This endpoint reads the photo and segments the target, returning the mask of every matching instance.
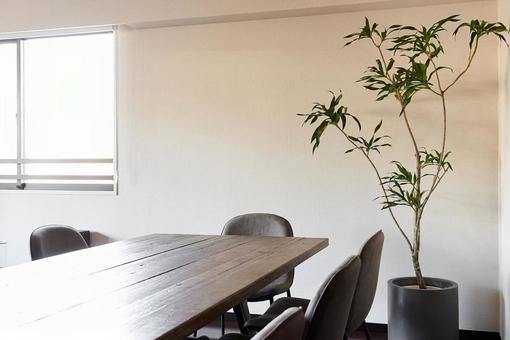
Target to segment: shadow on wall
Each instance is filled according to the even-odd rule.
[[[507,112],[506,113],[510,112],[510,97],[509,99],[510,93],[510,52],[507,51],[507,57],[506,61],[503,66],[504,68],[504,77],[502,87],[503,85],[503,90],[499,93],[501,93],[503,97],[502,102],[503,108],[503,112]]]
[[[510,119],[510,53],[503,44],[500,48],[503,50],[500,62],[500,71],[503,75],[500,79],[500,122],[502,129],[500,144],[501,149],[500,154],[503,162],[500,166],[499,180],[500,182],[500,201],[499,205],[500,225],[500,262],[499,260],[500,272],[500,328],[501,338],[506,340],[510,338],[509,334],[510,322],[509,304],[510,288],[508,284],[510,276],[509,264],[508,263],[510,257],[507,249],[509,237],[509,216],[507,212],[510,198],[509,193],[509,180],[504,175],[508,170],[509,147],[508,138],[510,131],[509,123]]]

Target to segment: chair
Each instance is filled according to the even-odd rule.
[[[345,332],[344,340],[362,325],[367,339],[370,340],[370,335],[366,326],[365,319],[371,308],[376,291],[382,250],[384,239],[384,235],[382,231],[378,231],[364,243],[360,251],[359,256],[361,260],[361,267],[359,277],[351,306]],[[278,303],[287,307],[294,306],[299,306],[306,310],[310,300],[298,298],[284,298],[276,301],[274,305],[267,310],[262,316],[250,320],[246,322],[245,327],[252,331],[259,331],[267,324],[276,317],[281,309],[277,305]]]
[[[347,323],[344,339],[347,340],[349,336],[362,325],[367,340],[371,339],[365,320],[371,309],[376,292],[383,246],[384,242],[384,233],[380,230],[368,239],[362,247],[359,254],[362,263],[358,281]]]
[[[304,313],[301,308],[289,308],[265,327],[262,331],[256,334],[252,339],[255,340],[277,340],[298,339],[302,339],[305,325]]]
[[[296,298],[281,298],[275,301],[262,316],[249,320],[246,324],[247,328],[251,330],[255,329],[260,330],[284,311],[289,308],[294,307],[301,307],[306,310],[305,317],[305,330],[303,340],[321,340],[325,339],[340,340],[343,338],[360,270],[361,262],[359,256],[353,256],[348,259],[331,274],[321,286],[313,299],[309,300]]]
[[[361,266],[361,261],[359,256],[352,256],[347,259],[328,276],[311,301],[306,300],[305,325],[302,340],[342,340],[345,330]],[[270,322],[265,325],[266,327],[274,321],[286,311],[290,308],[301,307],[295,305],[294,301],[305,299],[285,298],[280,298],[271,305],[264,315],[274,315]],[[234,340],[259,339],[255,337],[262,332],[262,328],[259,333],[253,337],[248,335],[236,334],[228,334],[219,339],[221,340]],[[301,340],[300,338],[284,337],[283,339]],[[207,339],[207,337],[201,337],[197,339]]]
[[[30,247],[32,260],[36,260],[73,251],[88,248],[87,243],[77,230],[68,226],[60,225],[48,225],[37,228],[33,231],[30,237]]]
[[[272,321],[258,333],[252,337],[247,335],[239,334],[228,334],[223,336],[218,340],[243,340],[247,339],[258,340],[302,340],[305,324],[304,314],[301,308],[294,307],[286,310],[280,315]]]
[[[252,213],[238,216],[233,218],[226,223],[222,231],[222,235],[268,236],[293,237],[293,231],[290,223],[284,218],[277,215],[265,213]],[[248,298],[248,302],[269,301],[272,305],[275,296],[285,292],[289,298],[291,295],[290,290],[294,277],[294,269],[288,273],[281,276]],[[221,323],[222,335],[225,328],[224,315],[222,315]],[[241,331],[244,320],[240,325]],[[238,311],[237,314],[242,314],[242,311]],[[244,318],[238,317],[240,320]]]
[[[290,223],[284,218],[278,215],[263,213],[254,213],[238,216],[233,218],[227,222],[222,231],[222,235],[235,235],[258,236],[270,236],[293,237],[293,231]],[[286,292],[290,297],[290,288],[293,282],[294,274],[294,269],[288,273],[280,277],[253,295],[248,298],[249,302],[269,301],[272,303],[275,296]]]

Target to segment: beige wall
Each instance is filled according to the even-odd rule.
[[[510,339],[510,334],[508,330],[510,329],[510,182],[507,175],[510,170],[510,144],[509,140],[510,136],[510,63],[509,65],[510,56],[508,49],[505,45],[501,45],[499,53],[500,58],[499,67],[500,95],[500,170],[500,273],[500,277],[502,298],[501,309],[501,320],[502,338],[506,340]],[[498,5],[499,19],[504,23],[510,25],[510,0],[499,0]]]
[[[21,193],[0,195],[0,238],[9,242],[9,263],[28,261],[28,235],[35,226],[47,223],[64,223],[92,229],[116,239],[154,232],[218,234],[228,218],[245,212],[266,211],[283,215],[291,221],[297,235],[330,237],[330,247],[298,268],[293,293],[298,296],[311,296],[327,273],[347,256],[356,252],[363,241],[380,227],[387,235],[377,296],[369,321],[386,323],[386,282],[389,278],[412,274],[412,268],[404,242],[394,229],[389,218],[372,200],[378,193],[373,175],[363,160],[354,154],[344,156],[345,143],[333,133],[326,134],[321,149],[312,157],[309,142],[311,131],[302,127],[296,113],[306,112],[316,99],[328,99],[327,90],[343,89],[348,106],[362,114],[365,124],[374,127],[382,113],[385,117],[385,131],[392,135],[394,147],[381,161],[386,162],[405,153],[404,161],[411,161],[411,146],[392,104],[373,105],[373,96],[353,83],[373,58],[373,51],[363,44],[353,48],[343,48],[340,37],[358,28],[365,15],[386,24],[395,22],[426,24],[450,14],[460,13],[467,17],[496,18],[496,2],[473,2],[464,4],[259,21],[140,30],[124,30],[119,33],[119,148],[120,196],[37,194]],[[448,177],[431,204],[423,225],[423,268],[426,275],[452,279],[460,283],[461,328],[497,331],[499,325],[497,171],[497,44],[493,41],[482,45],[479,58],[462,84],[449,95],[450,119],[449,148],[453,151],[454,173]],[[440,116],[438,103],[422,96],[410,115],[421,141],[433,143],[439,137]],[[448,61],[458,70],[464,63],[466,52],[462,41],[448,45]]]

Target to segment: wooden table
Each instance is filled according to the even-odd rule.
[[[0,269],[0,339],[180,339],[212,321],[225,311],[238,304],[276,278],[290,270],[328,245],[328,239],[269,237],[181,235],[153,234],[11,267]]]

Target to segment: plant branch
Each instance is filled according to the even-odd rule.
[[[415,156],[417,160],[417,168],[420,168],[419,163],[420,157],[418,145],[407,116],[402,95],[400,92],[397,92],[396,96],[402,108],[402,113],[404,117],[407,129],[411,138],[415,152]],[[386,60],[380,44],[376,44],[373,38],[371,39],[375,47],[377,48],[386,72],[386,78],[394,84],[394,80],[388,72]],[[418,178],[420,178],[419,171],[418,172]],[[419,182],[418,184],[418,191],[419,189]]]
[[[400,104],[402,109],[402,114],[404,118],[407,130],[410,136],[415,153],[416,165],[416,170],[417,180],[415,189],[418,196],[421,192],[421,159],[418,145],[415,136],[408,118],[402,94],[399,90],[396,94],[396,97]],[[388,80],[394,84],[395,80],[389,73],[385,57],[380,44],[376,44],[373,38],[371,38],[374,45],[377,49],[381,58],[385,71],[385,75]],[[419,224],[419,220],[415,218],[415,225]],[[417,212],[421,208],[417,207],[415,216],[418,216]],[[433,92],[435,91],[431,89]]]
[[[441,93],[437,91],[432,88],[429,87],[428,90],[432,92],[432,93],[436,95],[441,96]]]
[[[441,181],[447,172],[445,171],[439,176],[438,176],[437,180],[433,186],[431,186],[429,193],[424,201],[423,206],[423,208],[426,204],[431,195],[434,191],[439,185]]]
[[[429,57],[434,68],[437,81],[440,92],[441,101],[442,105],[443,123],[442,140],[440,156],[444,158],[445,146],[446,148],[447,126],[447,111],[445,95],[445,90],[442,89],[441,81],[438,72],[437,66],[433,60]],[[432,194],[442,178],[445,175],[446,171],[439,177],[442,166],[441,162],[438,162],[437,169],[432,181],[430,189],[424,199],[422,207],[424,208],[429,200]],[[469,59],[472,60],[472,58]],[[421,213],[420,216],[421,219]]]
[[[474,57],[477,52],[478,48],[479,38],[477,37],[474,44],[474,48],[470,49],[470,51],[467,64],[465,68],[458,75],[452,82],[451,84],[450,84],[445,88],[443,92],[445,92],[453,86],[467,71],[470,67],[474,58]]]
[[[384,196],[387,201],[388,199],[388,195],[384,186],[384,183],[377,167],[366,151],[364,150],[351,140],[345,132],[345,131],[335,124],[335,126],[354,147],[361,152],[370,164],[374,171],[376,175],[378,180]],[[392,218],[397,227],[405,239],[412,253],[413,251],[413,247],[411,242],[409,238],[401,226],[393,212],[392,208],[388,206],[388,210]]]
[[[414,229],[413,231],[414,237],[413,244],[407,239],[412,255],[415,272],[417,276],[417,282],[421,289],[426,289],[426,285],[423,279],[419,262],[419,256],[421,244],[421,218],[423,210],[423,206],[420,206],[421,200],[421,172],[422,168],[421,163],[421,159],[418,144],[407,114],[406,107],[402,93],[398,90],[395,96],[399,103],[402,109],[401,113],[404,118],[406,127],[412,142],[415,154],[416,164],[416,186],[413,185],[413,189],[417,198],[417,202],[416,209],[413,209],[415,213]],[[377,45],[372,38],[371,40],[377,48],[385,69],[385,76],[393,85],[395,82],[394,78],[390,76],[384,55],[380,45],[382,44]],[[438,86],[441,92],[439,93],[429,87],[429,90],[439,95],[444,98],[444,94],[442,93],[438,74],[436,68],[436,76],[438,80]],[[443,141],[443,149],[444,147],[444,136]]]

